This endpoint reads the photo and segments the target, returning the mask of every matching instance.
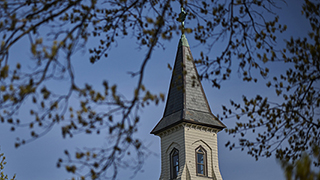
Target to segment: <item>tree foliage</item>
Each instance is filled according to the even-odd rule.
[[[283,160],[282,161],[282,167],[285,171],[286,179],[289,180],[293,180],[291,179],[298,180],[319,180],[320,178],[320,172],[319,170],[315,170],[312,165],[312,158],[315,158],[320,159],[320,148],[316,146],[313,147],[313,152],[312,156],[307,155],[309,154],[304,153],[301,157],[301,158],[297,160],[294,164],[287,162],[289,161]]]
[[[5,158],[4,153],[1,153],[0,156],[0,180],[9,180],[8,175],[7,176],[4,172],[4,166],[5,166],[7,162],[5,161],[6,157]],[[15,180],[15,175],[10,179],[11,180]]]
[[[299,158],[303,152],[307,152],[308,154],[312,154],[312,147],[320,145],[320,88],[319,84],[320,78],[320,15],[320,3],[306,0],[302,8],[302,12],[309,21],[312,28],[307,37],[299,38],[293,37],[286,41],[286,47],[277,54],[274,55],[274,60],[280,61],[285,63],[289,68],[278,77],[273,77],[273,81],[269,81],[266,85],[271,88],[274,88],[275,92],[279,98],[279,102],[273,102],[262,96],[258,95],[250,100],[243,95],[243,104],[237,103],[231,101],[231,105],[235,107],[235,116],[239,119],[243,116],[249,120],[245,122],[241,121],[235,127],[228,130],[229,134],[240,133],[243,138],[248,130],[255,132],[258,128],[256,139],[251,139],[241,138],[238,146],[234,144],[227,144],[232,148],[234,147],[247,148],[249,153],[256,158],[263,156],[269,157],[275,150],[277,158],[288,160],[295,160]],[[315,164],[319,167],[319,160],[315,159]],[[229,111],[225,108],[225,114]],[[284,145],[287,141],[288,146]],[[264,54],[262,58],[268,55]]]
[[[264,67],[265,62],[278,60],[294,65],[292,69],[268,86],[274,86],[279,96],[283,94],[284,104],[275,104],[260,96],[251,100],[244,99],[244,107],[232,102],[236,109],[242,109],[238,116],[248,115],[249,123],[240,123],[233,129],[229,129],[229,133],[241,133],[250,129],[264,127],[264,133],[258,135],[256,143],[241,138],[240,146],[249,148],[249,153],[257,157],[263,155],[270,156],[273,148],[279,158],[293,159],[312,144],[319,143],[319,120],[316,116],[319,105],[319,89],[316,85],[319,80],[319,5],[306,0],[304,8],[305,15],[310,21],[313,31],[307,39],[298,40],[294,39],[288,41],[287,46],[284,50],[273,49],[278,35],[286,30],[286,26],[279,23],[279,17],[272,12],[286,1],[262,0],[243,0],[217,1],[203,0],[199,1],[149,0],[105,0],[101,1],[91,0],[18,0],[12,1],[0,0],[0,33],[1,37],[0,56],[0,121],[11,125],[12,131],[22,128],[30,129],[30,138],[22,137],[14,144],[17,147],[41,137],[51,130],[54,125],[60,125],[63,138],[72,137],[79,133],[87,134],[107,132],[110,141],[107,147],[86,148],[73,154],[65,150],[66,158],[59,159],[57,166],[63,166],[69,172],[94,179],[115,179],[119,167],[131,167],[136,171],[141,168],[146,151],[142,143],[133,137],[139,121],[139,109],[153,102],[157,104],[164,99],[164,95],[150,92],[143,82],[146,66],[155,48],[182,31],[193,35],[195,40],[212,50],[218,43],[225,48],[217,55],[206,55],[202,52],[196,61],[199,65],[200,77],[211,81],[213,86],[220,87],[221,81],[230,78],[232,64],[238,64],[238,72],[245,81],[257,81],[257,77],[252,76],[252,71],[258,71],[262,77],[267,77],[269,69]],[[139,70],[130,74],[137,79],[136,86],[132,88],[132,97],[124,97],[118,90],[116,84],[110,84],[107,79],[102,82],[103,90],[99,91],[88,83],[83,85],[76,82],[73,67],[75,54],[80,50],[86,50],[90,55],[89,61],[94,64],[98,61],[107,59],[110,49],[117,44],[117,39],[131,36],[135,39],[139,47],[147,50]],[[22,41],[26,41],[32,57],[22,62],[12,62],[10,56],[12,47]],[[188,15],[187,19],[196,26],[182,29],[180,23],[175,20],[179,17],[179,5],[184,7]],[[60,79],[69,83],[62,93],[51,87],[49,83],[57,83]],[[28,109],[31,116],[20,118],[18,113],[22,109]],[[289,140],[290,146],[285,150],[278,147],[284,140]],[[74,96],[80,106],[72,107],[69,103]],[[92,47],[88,47],[88,41],[96,42]],[[134,159],[131,164],[125,160],[129,158]],[[227,109],[226,113],[233,112]]]

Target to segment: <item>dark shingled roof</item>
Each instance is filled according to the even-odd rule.
[[[226,127],[223,123],[218,120],[211,112],[208,102],[202,87],[194,62],[187,40],[184,34],[181,37],[178,47],[178,51],[176,57],[168,95],[165,109],[163,117],[151,132],[153,134],[157,134],[164,130],[182,122],[187,122],[201,125],[210,127],[214,127],[218,129],[222,129]]]

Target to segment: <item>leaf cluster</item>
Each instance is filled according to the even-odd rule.
[[[172,9],[170,5],[171,1],[160,2],[152,1],[122,1],[88,1],[76,0],[62,1],[58,0],[42,1],[18,1],[0,1],[0,29],[1,35],[0,58],[0,107],[1,111],[0,122],[11,124],[11,130],[15,131],[21,128],[27,128],[31,131],[29,137],[18,138],[15,147],[19,147],[45,135],[56,125],[60,125],[62,137],[67,138],[82,133],[89,134],[102,132],[111,140],[107,147],[86,149],[86,153],[95,154],[88,159],[83,159],[79,151],[73,156],[66,152],[66,159],[60,159],[57,165],[65,167],[68,172],[93,179],[102,178],[108,178],[115,179],[119,168],[129,168],[137,172],[141,167],[147,150],[143,147],[141,142],[132,136],[136,132],[139,119],[139,109],[153,102],[157,104],[165,99],[163,94],[156,95],[147,90],[143,84],[144,70],[154,48],[158,43],[158,37],[163,33],[164,19]],[[76,83],[73,68],[74,61],[73,56],[79,49],[86,49],[85,45],[89,40],[98,42],[88,49],[90,56],[89,61],[93,63],[97,61],[102,57],[106,58],[110,49],[116,42],[116,38],[125,38],[128,34],[136,38],[140,47],[145,46],[149,48],[141,67],[133,76],[138,76],[137,86],[132,88],[133,96],[128,98],[121,94],[117,89],[117,85],[109,86],[106,80],[102,83],[103,91],[99,91],[86,83],[84,87]],[[31,58],[26,63],[19,62],[13,66],[10,58],[11,48],[21,41],[28,38]],[[68,82],[63,91],[58,93],[52,85],[61,81]],[[18,112],[26,107],[29,112],[29,117],[18,118]],[[73,107],[68,104],[71,100],[77,99],[79,106]],[[125,157],[137,157],[137,162],[125,161]],[[24,106],[28,102],[28,107]]]
[[[10,179],[7,177],[9,176],[5,174],[3,170],[4,170],[4,166],[5,166],[7,162],[5,161],[6,157],[5,158],[4,153],[1,153],[0,156],[0,180],[12,180],[16,180],[16,176],[15,178],[16,175],[15,175]]]
[[[291,179],[298,180],[319,180],[320,178],[320,171],[314,170],[313,166],[312,165],[312,158],[316,158],[320,159],[320,154],[319,147],[315,146],[313,148],[313,154],[309,156],[308,154],[304,153],[300,159],[299,158],[295,164],[288,163],[287,161],[281,161],[282,168],[285,170],[286,179],[289,180],[293,180]]]
[[[303,152],[311,154],[313,146],[319,146],[320,142],[320,91],[319,87],[320,77],[320,53],[320,33],[320,15],[319,10],[320,4],[317,2],[305,1],[303,8],[303,13],[310,23],[312,30],[305,38],[292,38],[286,42],[286,47],[279,54],[274,56],[277,60],[287,64],[289,68],[278,77],[273,77],[273,82],[269,81],[266,86],[274,89],[279,101],[275,102],[268,100],[268,97],[263,97],[259,95],[253,98],[249,99],[243,95],[243,104],[237,103],[231,101],[231,105],[234,107],[234,111],[224,107],[224,114],[226,118],[229,115],[237,117],[239,121],[235,127],[226,131],[230,134],[240,133],[239,146],[229,143],[227,145],[230,149],[235,148],[247,149],[248,153],[257,159],[262,156],[269,157],[275,151],[276,157],[281,160],[290,161],[294,161],[300,158]],[[244,137],[248,131],[257,132],[255,140]],[[315,165],[319,166],[319,159],[314,159]],[[249,120],[242,121],[244,118]]]

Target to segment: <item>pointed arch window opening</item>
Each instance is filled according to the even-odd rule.
[[[178,177],[179,171],[179,151],[175,148],[171,151],[170,155],[171,167],[171,179],[176,179]]]
[[[205,150],[205,149],[200,146],[196,149],[196,174],[202,176],[207,176],[207,154]]]

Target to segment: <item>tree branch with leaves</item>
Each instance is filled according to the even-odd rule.
[[[23,128],[30,130],[30,137],[21,137],[14,143],[16,147],[29,143],[47,134],[55,126],[60,126],[62,138],[70,138],[78,134],[88,134],[104,132],[110,141],[106,147],[85,148],[72,154],[67,149],[65,153],[66,157],[58,160],[57,167],[65,167],[67,171],[83,178],[99,179],[115,179],[119,168],[130,168],[136,171],[140,169],[148,150],[139,139],[134,138],[134,133],[138,131],[137,126],[140,121],[140,110],[151,103],[157,104],[165,99],[163,94],[149,91],[143,81],[146,74],[147,64],[152,57],[152,51],[181,32],[192,34],[199,44],[206,46],[210,54],[200,53],[200,58],[196,60],[201,78],[209,80],[214,87],[220,87],[222,82],[230,77],[232,64],[238,65],[237,74],[245,81],[257,81],[258,77],[252,75],[256,70],[264,78],[268,77],[269,69],[263,65],[268,61],[280,61],[291,64],[293,68],[266,85],[275,88],[277,94],[283,96],[284,101],[280,103],[271,102],[266,98],[259,96],[250,100],[243,98],[244,105],[235,102],[231,104],[236,109],[225,108],[225,116],[244,117],[249,118],[248,122],[239,122],[236,127],[228,130],[230,134],[240,134],[250,130],[263,129],[255,141],[240,139],[240,148],[249,147],[248,152],[254,156],[270,156],[275,150],[278,158],[295,159],[312,144],[319,143],[319,89],[318,85],[319,77],[319,5],[310,1],[305,1],[304,12],[313,29],[308,38],[300,40],[296,39],[288,40],[286,49],[274,49],[278,35],[286,30],[286,26],[279,23],[279,17],[273,11],[286,1],[260,0],[241,0],[219,1],[203,0],[199,1],[149,0],[72,0],[64,1],[56,0],[44,1],[32,0],[24,1],[20,0],[12,1],[1,0],[0,5],[0,108],[1,112],[0,121],[11,125],[11,131],[17,131]],[[106,78],[102,83],[102,91],[87,82],[83,85],[77,82],[74,70],[74,55],[80,51],[86,51],[91,55],[88,59],[93,65],[99,61],[107,59],[111,49],[116,47],[119,39],[131,37],[136,40],[139,48],[145,49],[146,53],[138,70],[130,75],[137,78],[136,86],[131,87],[132,96],[123,96],[116,83],[111,85]],[[32,57],[20,62],[15,62],[10,58],[12,48],[20,42],[27,42]],[[195,27],[183,27],[176,20],[179,16],[179,7],[184,7],[189,21],[195,24]],[[58,92],[50,85],[63,80],[68,83]],[[222,51],[212,55],[211,51],[216,45],[223,46]],[[293,147],[286,149],[279,148],[286,139]],[[21,118],[17,113],[28,108],[29,115]],[[71,101],[76,101],[77,106],[70,106]],[[128,163],[127,159],[131,159],[132,164]],[[230,143],[231,148],[236,146]]]

